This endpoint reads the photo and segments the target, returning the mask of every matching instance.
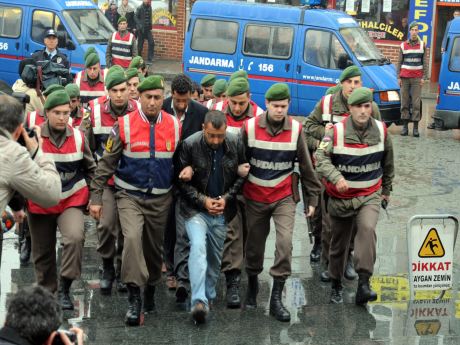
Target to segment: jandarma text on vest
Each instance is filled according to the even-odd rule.
[[[377,162],[360,166],[355,166],[343,165],[341,164],[337,166],[338,170],[342,172],[355,173],[367,172],[374,171],[380,169],[381,165],[381,161]]]
[[[290,161],[288,162],[276,162],[259,160],[254,158],[251,158],[250,162],[254,167],[258,168],[276,170],[284,170],[292,168],[293,164],[294,163]]]

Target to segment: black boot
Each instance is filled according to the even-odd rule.
[[[246,299],[245,304],[247,308],[256,308],[257,306],[257,295],[259,291],[259,287],[258,276],[256,275],[248,275],[248,287],[246,295]]]
[[[241,302],[239,293],[240,283],[241,278],[240,277],[240,272],[236,270],[225,272],[227,289],[226,296],[227,308],[240,308]]]
[[[126,293],[128,291],[127,289],[127,285],[122,281],[121,276],[121,269],[120,269],[117,267],[115,275],[116,285],[117,291],[122,293]]]
[[[413,123],[413,135],[414,137],[418,137],[420,136],[418,126],[418,121],[417,121]]]
[[[274,279],[273,284],[272,292],[270,300],[270,315],[274,316],[278,321],[286,322],[290,322],[290,312],[286,309],[282,303],[282,297],[281,299],[283,289],[286,281],[279,279]]]
[[[331,278],[330,278],[328,270],[326,269],[327,270],[322,271],[320,275],[320,278],[321,282],[331,282]]]
[[[312,249],[310,253],[310,262],[318,262],[320,261],[322,248],[321,245],[321,241],[315,237],[315,241]]]
[[[363,305],[370,301],[375,301],[377,298],[377,293],[372,290],[371,290],[369,282],[370,276],[369,274],[361,274],[360,272],[359,277],[358,286],[356,294],[355,301],[356,305]]]
[[[137,285],[133,284],[128,284],[128,304],[129,302],[128,310],[126,314],[126,320],[127,325],[132,326],[139,326],[141,323],[141,308],[142,302],[140,294],[140,289]]]
[[[408,134],[408,120],[402,120],[403,122],[403,127],[401,132],[401,136],[407,136]]]
[[[67,278],[61,277],[60,281],[60,285],[58,295],[60,305],[63,310],[74,310],[74,306],[70,297],[70,288],[73,281],[73,280]]]
[[[330,300],[330,303],[335,304],[339,304],[343,303],[342,290],[343,289],[342,284],[340,280],[332,279],[332,288]]]
[[[115,278],[115,271],[112,258],[108,258],[110,259],[103,259],[103,267],[102,276],[100,280],[100,288],[101,294],[106,295],[110,295],[112,290],[112,285]]]
[[[344,277],[349,280],[355,280],[358,276],[354,268],[353,260],[353,256],[351,252],[350,252],[348,256],[344,274]]]
[[[31,237],[26,235],[21,244],[20,251],[20,264],[23,265],[27,265],[29,262],[31,254]]]
[[[144,294],[143,309],[144,313],[149,313],[154,311],[155,305],[154,297],[155,293],[155,286],[151,285],[147,285],[144,289]]]

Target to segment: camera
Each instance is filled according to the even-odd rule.
[[[18,92],[13,92],[11,96],[18,100],[23,106],[24,111],[27,104],[30,102],[30,96],[24,93]],[[27,127],[25,127],[25,129],[29,137],[32,138],[36,135],[34,129],[31,129]],[[17,142],[23,146],[25,146],[25,142],[23,137],[21,135],[17,141]]]
[[[65,331],[58,331],[58,333],[64,333],[69,339],[72,343],[76,343],[77,339],[76,335],[74,332],[63,330]],[[53,344],[54,345],[64,345],[64,344],[60,336],[60,334],[58,334],[54,337],[52,345]]]

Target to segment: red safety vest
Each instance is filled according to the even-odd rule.
[[[332,115],[333,95],[334,94],[330,94],[322,97],[321,101],[322,111],[322,119],[324,123],[337,123],[342,121],[347,117],[350,115],[346,113],[339,115]]]
[[[424,42],[419,39],[417,45],[410,45],[407,40],[401,44],[402,57],[402,61],[400,71],[400,78],[423,78],[423,69],[424,47]]]
[[[244,185],[243,190],[243,195],[248,199],[263,203],[272,203],[282,199],[292,194],[291,180],[294,169],[294,164],[297,154],[297,146],[298,140],[302,127],[299,122],[291,118],[289,118],[292,127],[291,130],[284,130],[279,134],[273,137],[267,133],[266,129],[259,126],[260,116],[249,119],[244,125],[244,129],[247,134],[248,146],[246,154],[249,158],[250,168],[248,179]]]
[[[98,81],[95,85],[91,86],[88,81],[83,80],[86,73],[85,69],[77,73],[75,77],[74,83],[79,86],[80,90],[80,97],[82,103],[87,104],[92,100],[102,96],[105,96],[107,92],[106,91],[105,86],[103,81]],[[102,80],[105,80],[105,71],[101,69],[100,72],[102,76]]]
[[[43,137],[43,141],[42,150],[44,155],[51,158],[55,162],[56,168],[61,177],[61,199],[58,205],[48,208],[44,208],[28,200],[28,209],[31,213],[42,214],[61,214],[66,208],[83,206],[88,203],[89,195],[89,190],[84,177],[83,170],[84,134],[78,129],[72,128],[73,135],[67,137],[63,145],[59,149],[54,145],[48,137]]]
[[[38,111],[35,111],[27,113],[26,120],[26,126],[29,128],[31,128],[36,125],[39,126],[46,121],[44,114],[43,114]]]
[[[134,36],[133,34],[128,32],[123,38],[118,31],[113,33],[112,38],[112,65],[119,65],[124,68],[128,68],[131,61],[133,57],[132,54],[132,48],[133,44]]]
[[[251,118],[257,116],[261,115],[264,111],[254,102],[250,99],[250,104],[252,108],[252,114],[242,119],[236,120],[228,111],[228,99],[214,104],[212,110],[218,110],[223,112],[226,114],[227,122],[227,132],[231,133],[238,134],[241,128],[246,121]]]

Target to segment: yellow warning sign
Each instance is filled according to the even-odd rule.
[[[422,258],[438,257],[442,257],[445,255],[445,251],[439,235],[435,228],[431,228],[426,237],[417,255]]]
[[[417,320],[414,325],[416,330],[416,331],[419,336],[422,336],[437,335],[441,327],[441,322],[438,320]]]

